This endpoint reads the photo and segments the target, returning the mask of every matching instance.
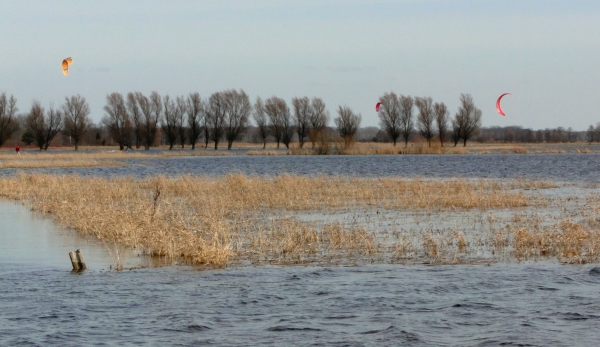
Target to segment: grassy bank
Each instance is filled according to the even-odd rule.
[[[308,143],[302,149],[293,143],[288,150],[283,147],[276,149],[272,146],[265,149],[253,149],[248,151],[247,155],[317,155],[321,154],[348,155],[381,155],[404,154],[554,154],[575,153],[579,154],[600,153],[600,146],[585,143],[537,144],[484,143],[470,142],[466,148],[459,144],[456,148],[449,143],[443,147],[438,143],[432,143],[430,147],[425,143],[409,143],[407,147],[402,143],[398,143],[396,147],[388,143],[359,142],[346,149],[341,143],[330,143],[324,146],[320,145],[314,148]]]

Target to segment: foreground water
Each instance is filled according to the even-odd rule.
[[[272,266],[231,268],[204,271],[195,267],[140,268],[119,272],[109,270],[115,259],[112,247],[81,238],[17,204],[0,202],[0,346],[216,345],[222,346],[273,345],[316,346],[320,345],[359,346],[400,345],[415,346],[460,345],[485,346],[508,345],[553,346],[596,345],[600,335],[600,265],[569,266],[551,262],[506,264],[442,266],[371,265],[356,267],[276,267]],[[143,177],[159,173],[176,175],[184,173],[208,175],[235,173],[270,175],[282,173],[348,175],[377,177],[390,175],[436,177],[501,177],[546,179],[577,182],[599,182],[600,155],[485,155],[447,156],[232,157],[186,158],[129,161],[132,165],[120,168],[26,170],[30,172],[74,173],[102,176],[129,175]],[[71,273],[67,252],[82,248],[90,269],[82,273]],[[123,255],[127,267],[144,266],[135,254]],[[16,170],[3,170],[2,174],[14,174]]]
[[[184,267],[148,269],[121,272],[90,272],[74,275],[63,269],[51,268],[33,270],[16,266],[3,266],[0,275],[0,340],[3,346],[105,346],[163,345],[184,346],[210,345],[225,346],[269,345],[280,346],[361,346],[396,345],[419,346],[453,345],[486,346],[508,345],[535,346],[595,346],[600,336],[600,268],[589,266],[564,266],[548,264],[496,265],[489,266],[449,266],[439,267],[379,265],[356,267],[267,267],[202,271]]]

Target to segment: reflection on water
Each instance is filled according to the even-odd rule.
[[[143,266],[148,260],[143,257],[136,257],[135,252],[119,249],[109,245],[105,245],[97,241],[83,238],[74,231],[60,227],[50,218],[44,218],[40,215],[30,211],[27,207],[17,203],[0,200],[0,263],[4,269],[6,265],[15,265],[31,269],[57,269],[68,270],[72,269],[68,253],[77,249],[81,249],[88,267],[91,270],[109,269],[116,261],[117,251],[121,261],[127,267]]]

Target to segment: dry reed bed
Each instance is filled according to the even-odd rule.
[[[43,152],[35,151],[35,153],[22,152],[19,156],[13,153],[5,153],[0,154],[0,160],[21,161],[56,160],[91,160],[95,159],[99,160],[108,159],[147,159],[173,157],[204,156],[229,156],[233,154],[221,151],[198,149],[194,151],[186,150],[162,151],[158,153],[149,153],[142,150],[130,151],[121,151],[117,150],[103,151],[98,150],[77,152],[71,151],[67,152],[63,151],[58,152],[54,151]]]
[[[43,160],[35,160],[31,159],[27,160],[22,160],[15,159],[11,160],[6,160],[0,161],[0,169],[15,168],[19,169],[38,168],[65,167],[85,167],[108,166],[123,166],[126,164],[122,162],[103,160],[86,159],[60,160],[49,159]]]
[[[337,143],[325,149],[321,146],[313,149],[308,146],[303,148],[293,147],[289,149],[273,150],[253,150],[246,153],[248,155],[263,155],[267,156],[280,155],[319,155],[323,154],[338,155],[382,155],[405,154],[469,154],[468,150],[464,148],[448,147],[441,147],[437,145],[429,147],[426,145],[412,145],[408,147],[399,146],[395,147],[389,144],[354,144],[352,147],[346,148],[341,144]]]
[[[392,260],[428,258],[441,262],[457,262],[456,254],[467,254],[475,249],[462,230],[420,232],[410,235],[398,228],[382,236],[367,225],[355,222],[349,224],[330,220],[303,221],[286,213],[308,213],[314,210],[327,215],[345,211],[370,210],[376,223],[379,211],[420,212],[450,211],[454,213],[503,209],[542,208],[547,204],[546,200],[522,194],[521,189],[541,189],[554,187],[551,182],[479,180],[434,180],[391,178],[369,179],[338,177],[307,177],[286,175],[267,178],[232,175],[216,178],[186,176],[174,178],[158,177],[145,179],[119,178],[111,179],[19,173],[18,177],[0,178],[0,196],[29,203],[35,210],[52,215],[63,225],[108,243],[137,248],[150,255],[216,266],[248,261],[286,263],[329,262],[335,259],[383,261],[392,252]],[[480,231],[506,241],[515,249],[520,249],[522,234],[519,230],[503,230],[502,238],[491,227],[489,232]],[[582,230],[596,241],[599,232],[581,224]],[[553,241],[553,249],[565,253],[559,241]],[[570,254],[591,254],[581,250]],[[587,241],[578,248],[589,246]]]

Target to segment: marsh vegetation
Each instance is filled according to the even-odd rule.
[[[176,261],[220,267],[231,264],[274,263],[280,264],[394,262],[454,263],[525,260],[551,257],[566,262],[596,262],[600,248],[600,203],[597,193],[598,188],[567,189],[549,181],[462,179],[427,180],[394,177],[373,179],[323,176],[311,177],[283,175],[270,178],[236,175],[213,178],[191,176],[136,179],[127,177],[110,179],[83,177],[76,175],[59,176],[35,174],[20,174],[17,177],[0,178],[0,195],[26,204],[87,236],[109,243],[136,249],[143,254],[164,259],[167,264]]]

